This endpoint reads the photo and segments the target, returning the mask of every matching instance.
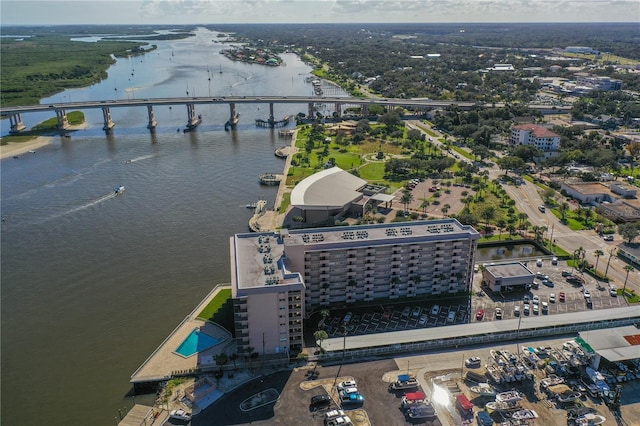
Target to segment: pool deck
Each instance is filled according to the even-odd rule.
[[[190,370],[198,367],[215,366],[215,356],[234,344],[231,334],[219,325],[196,318],[199,312],[217,295],[220,290],[229,288],[229,285],[218,285],[212,291],[174,330],[131,376],[131,383],[141,383],[156,382],[171,379],[173,373]],[[184,357],[174,352],[195,328],[210,336],[224,340],[213,347],[189,357]]]

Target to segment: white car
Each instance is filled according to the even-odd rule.
[[[557,257],[553,257],[552,260],[552,265],[557,265],[558,263],[558,259]]]
[[[455,320],[456,315],[455,311],[450,311],[448,315],[447,320],[449,322],[454,322]]]
[[[174,419],[184,421],[190,421],[192,417],[190,413],[182,409],[171,410],[169,416]]]
[[[349,388],[345,388],[339,392],[341,397],[348,396],[346,395],[356,394],[358,393],[358,389],[355,387],[347,387]]]
[[[423,314],[420,318],[418,322],[419,325],[425,325],[427,323],[428,317],[426,314]]]
[[[590,298],[591,296],[591,295],[590,291],[585,289],[584,292],[584,296],[585,300],[586,298]]]
[[[357,386],[356,382],[352,380],[348,380],[340,383],[337,386],[338,390],[341,391],[350,388],[357,388]]]
[[[555,303],[556,301],[556,297],[554,293],[550,293],[549,298],[549,302],[551,303]]]
[[[541,305],[542,306],[542,310],[543,312],[547,312],[548,310],[548,303],[543,301]]]
[[[539,296],[535,295],[534,294],[532,301],[533,305],[535,306],[539,305]]]
[[[616,287],[612,286],[611,286],[609,290],[610,296],[615,297],[617,297],[617,291]]]
[[[502,309],[498,307],[498,308],[495,309],[495,316],[498,320],[502,319]]]
[[[538,267],[542,267],[543,266],[543,262],[542,259],[537,259],[536,264]]]
[[[520,314],[520,307],[519,305],[514,307],[514,314],[515,316],[519,316]]]
[[[439,305],[434,305],[431,311],[431,315],[433,316],[437,316],[439,313],[440,309]]]
[[[479,367],[481,364],[481,359],[478,357],[472,357],[465,360],[465,366],[468,367]]]

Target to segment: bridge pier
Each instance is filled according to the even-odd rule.
[[[335,106],[335,113],[337,114],[337,118],[340,118],[342,115],[342,104],[340,103],[336,103]]]
[[[26,127],[22,121],[20,113],[16,113],[9,116],[10,120],[10,133],[15,134],[13,133],[18,133],[25,129],[26,129]]]
[[[157,126],[157,121],[156,121],[152,105],[147,105],[148,115],[149,120],[147,128],[153,131]]]
[[[187,107],[188,119],[185,131],[186,132],[190,131],[196,128],[202,121],[201,115],[196,115],[195,110],[195,105],[192,103],[187,103],[186,105]]]
[[[225,130],[234,129],[236,129],[235,128],[239,121],[239,115],[236,111],[236,106],[234,102],[229,103],[230,112],[230,116],[229,120],[225,123]]]
[[[272,101],[269,105],[270,110],[269,117],[268,121],[271,127],[274,127],[275,123],[274,112],[274,104]]]
[[[367,117],[368,115],[368,105],[366,104],[361,104],[361,114],[363,117]]]
[[[313,119],[315,118],[314,111],[314,103],[310,102],[308,105],[308,117],[309,119]]]
[[[112,119],[110,109],[109,107],[102,107],[103,119],[104,124],[103,129],[104,130],[108,132],[111,131],[115,124]]]
[[[64,130],[68,129],[70,125],[67,118],[66,111],[63,109],[57,109],[56,112],[57,120],[58,124],[57,125],[59,130]]]

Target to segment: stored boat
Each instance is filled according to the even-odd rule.
[[[487,365],[487,373],[496,384],[499,384],[503,382],[503,379],[502,374],[499,368],[495,365]]]
[[[564,379],[555,375],[549,375],[549,376],[541,380],[540,383],[541,387],[546,388],[556,385],[564,383]]]
[[[511,403],[495,401],[491,401],[486,404],[485,407],[489,412],[498,411],[500,412],[516,410],[520,408],[519,401]]]
[[[606,392],[610,390],[609,386],[607,384],[603,375],[598,371],[590,367],[586,367],[586,373],[591,381],[598,387],[601,392]]]
[[[503,402],[510,403],[517,402],[521,400],[522,400],[522,395],[519,391],[515,390],[511,390],[511,391],[502,392],[497,394],[496,397],[496,402]]]
[[[428,402],[425,393],[421,392],[409,392],[411,393],[406,393],[402,400],[401,404],[402,408],[407,408],[418,405],[423,405]]]
[[[587,426],[598,425],[602,424],[607,420],[604,416],[597,414],[589,413],[575,419],[573,423],[577,426]]]
[[[464,394],[460,394],[456,396],[456,401],[457,405],[463,412],[472,413],[473,409],[473,405],[469,399]]]
[[[535,419],[539,417],[535,410],[528,409],[522,409],[515,412],[511,415],[511,418],[515,420],[531,420]]]
[[[390,384],[390,389],[395,390],[403,390],[416,388],[418,387],[418,383],[417,379],[413,376],[406,374],[398,375],[397,380]]]
[[[479,385],[470,387],[470,391],[481,396],[495,396],[496,394],[496,389],[488,383],[479,383],[477,384]]]
[[[438,416],[436,412],[432,405],[428,403],[423,403],[425,404],[410,407],[407,411],[407,416],[412,419],[418,420],[419,419],[434,419]]]

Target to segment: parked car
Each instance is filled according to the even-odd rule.
[[[324,394],[320,395],[312,396],[310,405],[312,410],[315,410],[329,407],[330,406],[332,401],[331,397],[327,394]]]
[[[472,358],[467,358],[465,361],[465,366],[469,368],[478,367],[481,365],[481,359],[478,357],[470,357]]]
[[[514,315],[516,316],[520,316],[520,306],[518,305],[514,307]]]
[[[419,306],[415,306],[412,312],[412,316],[417,318],[418,317],[419,317],[421,312],[421,308]]]
[[[568,271],[562,271],[561,274],[563,277],[567,277],[572,275],[572,273]]]
[[[566,297],[564,292],[560,292],[559,295],[559,301],[561,302],[565,302],[566,298]]]
[[[543,314],[548,312],[548,303],[543,301],[541,305],[542,309]]]
[[[553,257],[551,263],[552,261],[552,265],[557,265],[558,263],[558,259],[557,257]]]
[[[476,316],[476,320],[479,321],[483,320],[484,316],[484,311],[481,309],[477,311]]]
[[[538,315],[539,313],[539,306],[536,304],[534,304],[532,310],[534,315]]]
[[[614,241],[614,236],[611,234],[607,234],[603,236],[604,241]]]
[[[348,405],[361,405],[364,403],[365,399],[364,395],[357,393],[353,393],[340,398],[343,406]]]
[[[502,309],[498,307],[498,308],[495,309],[495,316],[498,320],[502,319]]]
[[[406,306],[402,312],[402,316],[404,317],[408,317],[409,316],[411,312],[411,308],[407,306],[407,308]]]
[[[616,287],[612,286],[611,286],[609,290],[610,296],[615,297],[617,297],[617,291]]]
[[[339,391],[341,391],[350,388],[356,388],[357,386],[356,382],[353,380],[347,380],[349,381],[344,381],[338,384],[337,387]]]
[[[524,307],[523,311],[525,315],[529,315],[530,311],[530,306],[529,304],[525,304]]]
[[[538,267],[542,267],[543,266],[543,262],[542,259],[537,259],[536,264]]]
[[[348,312],[345,316],[343,320],[343,323],[348,324],[351,320],[353,316],[353,314],[352,312]]]
[[[431,311],[431,315],[433,316],[437,316],[439,314],[440,308],[438,304],[434,305]]]
[[[426,314],[423,314],[420,318],[418,322],[419,325],[425,325],[427,323],[428,317]]]
[[[556,301],[556,297],[554,293],[550,293],[549,298],[549,302],[551,303],[555,303]]]
[[[525,295],[523,299],[524,303],[527,304],[530,302],[530,298],[529,295]]]
[[[539,297],[538,295],[534,295],[532,301],[533,305],[535,306],[539,304],[540,300],[539,301]]]
[[[340,390],[339,394],[341,397],[342,398],[347,396],[351,394],[356,394],[358,393],[358,389],[355,387],[347,387],[349,388],[344,388],[341,390]]]
[[[447,317],[447,322],[454,322],[455,320],[455,315],[456,317],[455,311],[450,311]]]
[[[591,294],[589,290],[585,289],[583,295],[585,299],[591,297]]]

